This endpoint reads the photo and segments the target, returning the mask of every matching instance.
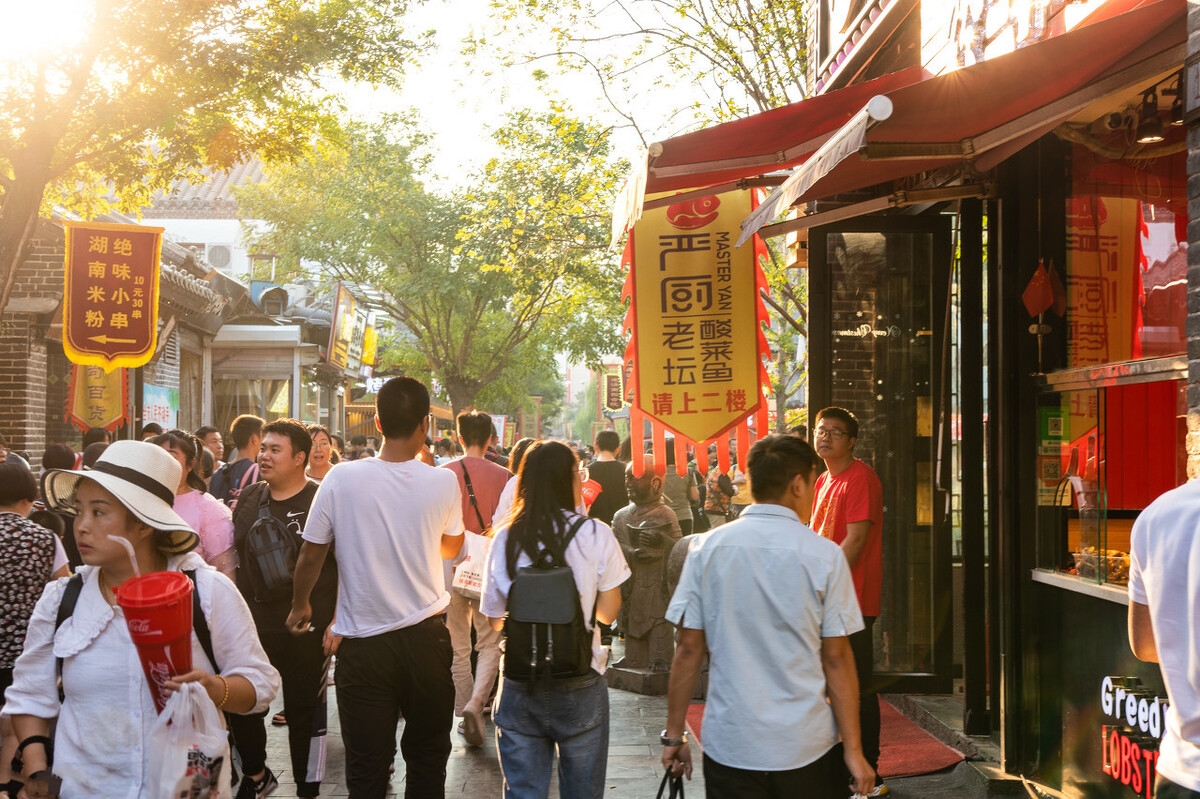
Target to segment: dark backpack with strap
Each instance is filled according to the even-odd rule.
[[[258,498],[257,517],[247,532],[241,548],[241,567],[245,569],[247,579],[255,600],[261,603],[269,603],[291,598],[293,590],[293,580],[299,549],[296,535],[287,528],[286,524],[271,513],[269,505],[270,499],[270,488],[262,482]]]
[[[561,541],[534,556],[532,565],[519,568],[509,591],[505,624],[506,643],[504,671],[506,678],[523,681],[586,676],[590,672],[593,636],[585,622],[581,601],[572,570],[565,562],[565,552],[586,518],[574,522]]]
[[[208,658],[216,673],[220,673],[220,667],[215,657],[212,645],[211,633],[201,606],[199,592],[196,581],[195,569],[182,572],[193,582],[192,602],[193,608],[193,629],[205,654]],[[73,615],[83,584],[82,574],[75,574],[69,579],[62,596],[55,623],[56,632],[64,622]],[[60,682],[62,676],[63,658],[57,658],[57,672]],[[61,700],[63,696],[61,682],[59,690]]]
[[[247,487],[258,481],[259,477],[258,463],[248,459],[240,459],[226,464],[215,471],[210,482],[209,493],[227,505],[231,510],[235,510],[240,497]],[[242,464],[246,465],[239,477],[236,473]]]
[[[182,571],[193,582],[192,603],[193,629],[201,646],[211,665],[215,674],[220,674],[221,670],[214,653],[210,628],[202,610],[195,569]],[[75,574],[69,579],[61,599],[55,623],[55,632],[74,613],[83,584],[82,574]],[[240,756],[231,763],[231,785],[239,785]],[[59,698],[61,703],[65,695],[61,683],[63,664],[63,658],[56,658],[59,686]],[[229,737],[231,752],[236,752],[236,743],[230,730]]]

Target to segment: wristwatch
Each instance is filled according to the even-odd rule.
[[[688,739],[686,731],[682,732],[680,736],[675,738],[669,737],[665,728],[660,735],[660,742],[665,747],[675,747],[687,743]]]

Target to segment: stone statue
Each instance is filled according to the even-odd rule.
[[[668,672],[673,656],[674,627],[664,619],[670,596],[667,584],[668,557],[674,545],[682,536],[676,513],[662,501],[663,479],[655,474],[652,459],[647,459],[642,477],[634,478],[631,464],[626,471],[626,489],[632,503],[615,513],[612,526],[632,572],[619,626],[625,635],[625,656],[612,666],[618,668]]]

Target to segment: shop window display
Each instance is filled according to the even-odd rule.
[[[1137,513],[1159,495],[1186,481],[1186,461],[1183,444],[1186,433],[1186,382],[1179,379],[1075,390],[1045,395],[1038,411],[1038,568],[1074,575],[1087,582],[1123,585],[1128,581],[1130,532]]]
[[[1046,375],[1037,410],[1038,569],[1076,576],[1082,582],[1122,586],[1128,582],[1130,532],[1136,515],[1156,497],[1186,480],[1186,389],[1187,223],[1182,153],[1151,162],[1107,161],[1077,146],[1070,159],[1071,191],[1066,203],[1065,260],[1061,281],[1053,286],[1056,313],[1062,316],[1066,334],[1064,368]]]

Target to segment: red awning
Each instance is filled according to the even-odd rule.
[[[873,96],[915,83],[927,76],[920,68],[914,67],[840,90],[751,116],[672,138],[652,146],[652,152],[661,147],[661,153],[648,159],[646,194],[707,186],[763,174],[769,171],[789,169],[801,163],[843,125]]]
[[[843,193],[959,162],[971,162],[984,171],[1095,103],[1149,85],[1168,72],[1182,66],[1187,35],[1184,0],[1159,0],[1150,4],[973,66],[890,91],[871,100],[870,112],[866,105],[745,220],[740,243],[796,202]]]

